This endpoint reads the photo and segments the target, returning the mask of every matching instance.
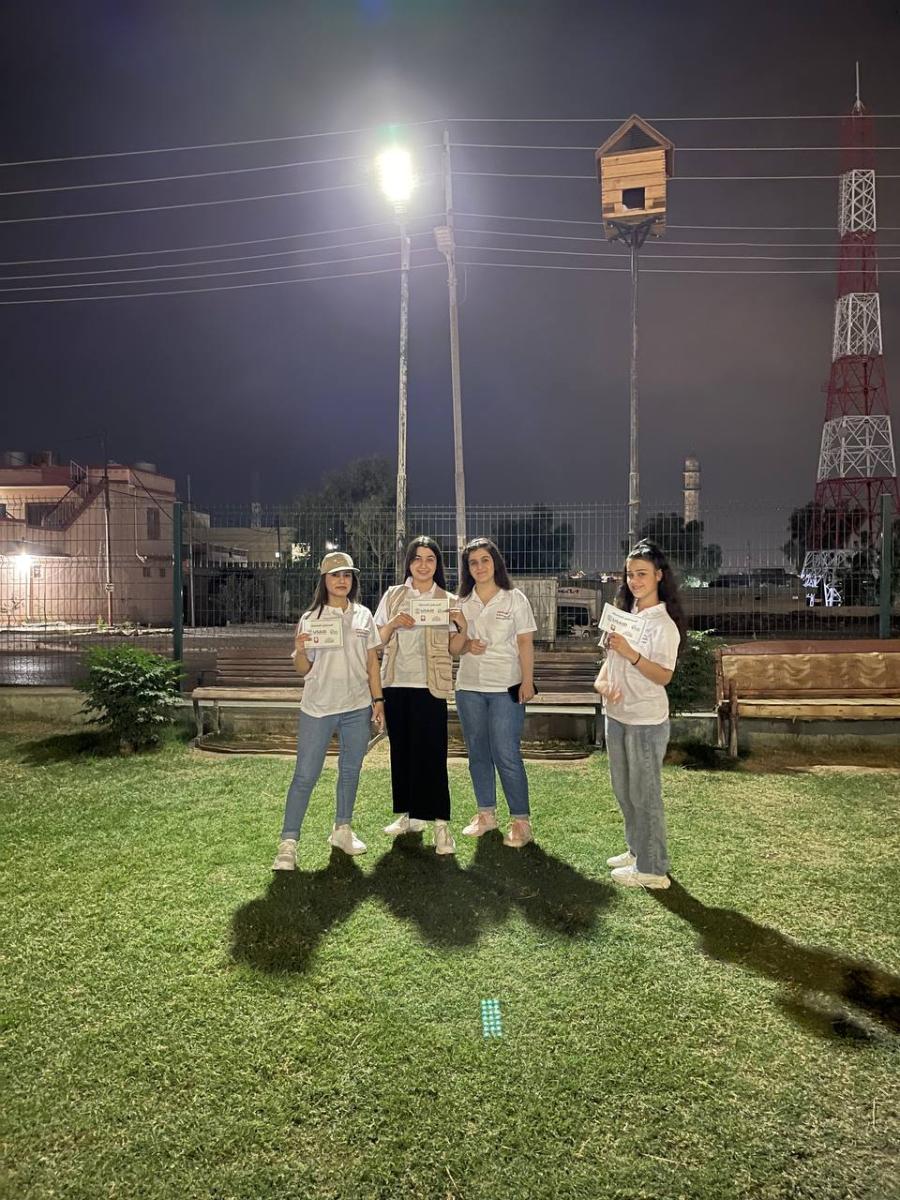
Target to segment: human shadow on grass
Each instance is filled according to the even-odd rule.
[[[573,938],[590,932],[599,913],[613,902],[613,886],[588,879],[568,865],[533,844],[518,852],[504,847],[499,833],[481,837],[471,867],[463,869],[453,856],[437,856],[415,835],[399,836],[368,877],[340,851],[333,851],[328,867],[318,871],[276,873],[264,897],[247,903],[233,915],[231,935],[232,958],[266,971],[306,971],[316,948],[332,927],[347,919],[361,902],[371,898],[381,903],[397,920],[414,927],[426,945],[455,950],[474,945],[487,928],[499,924],[517,908],[529,923],[556,935]]]
[[[815,1036],[869,1042],[882,1040],[883,1035],[840,1006],[845,1004],[894,1034],[900,1034],[900,979],[866,960],[852,959],[822,948],[803,946],[771,928],[757,923],[735,910],[704,905],[673,879],[670,889],[650,891],[651,897],[697,930],[701,952],[720,962],[733,963],[780,983],[784,990],[777,1003],[790,1018]]]
[[[275,872],[264,896],[245,904],[233,914],[231,930],[231,953],[234,960],[268,972],[306,970],[320,942],[332,927],[347,919],[370,892],[368,880],[354,860],[338,850],[332,849],[327,867],[314,871]]]

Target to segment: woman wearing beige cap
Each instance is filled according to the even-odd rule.
[[[301,617],[295,638],[294,662],[304,681],[298,732],[297,762],[287,797],[281,839],[272,870],[286,871],[295,870],[297,841],[312,791],[320,776],[331,737],[338,733],[339,749],[335,822],[328,842],[349,855],[364,854],[367,846],[353,834],[351,823],[361,767],[369,742],[371,720],[384,729],[384,703],[377,652],[382,643],[370,610],[355,601],[359,591],[358,571],[349,555],[333,551],[322,559],[318,586],[310,609]]]

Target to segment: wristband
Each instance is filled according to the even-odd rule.
[[[383,695],[378,697],[372,697],[372,704],[380,703],[384,704],[384,699]]]
[[[638,657],[632,662],[632,666],[636,667],[643,657],[641,653],[638,653]]]

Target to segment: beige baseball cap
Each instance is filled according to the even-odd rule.
[[[321,575],[350,570],[359,575],[359,569],[355,567],[351,556],[343,552],[329,552],[322,560],[320,566],[320,573]]]

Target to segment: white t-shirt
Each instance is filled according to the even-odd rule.
[[[424,628],[415,627],[411,629],[398,628],[392,636],[396,641],[393,687],[427,688],[427,672]],[[411,613],[411,600],[416,596],[423,598],[433,598],[436,590],[436,583],[426,592],[418,592],[409,576],[405,581],[406,592],[397,613]],[[379,628],[388,624],[391,619],[388,612],[388,592],[383,596],[375,613],[375,623]],[[382,662],[382,674],[386,668],[386,661]]]
[[[487,641],[487,649],[483,655],[465,654],[461,656],[456,682],[457,690],[501,692],[523,680],[517,640],[517,635],[536,632],[537,627],[529,600],[521,590],[515,588],[511,590],[500,590],[486,605],[482,603],[474,589],[459,606],[467,622],[467,638]]]
[[[301,711],[311,716],[322,717],[361,709],[371,704],[367,667],[367,651],[382,646],[370,609],[356,603],[350,603],[345,611],[327,604],[322,611],[322,618],[332,618],[343,622],[343,646],[316,650],[306,649],[306,656],[314,664],[305,677],[301,701]],[[303,614],[296,632],[308,632],[308,618],[318,616],[318,608]]]
[[[615,703],[607,699],[604,706],[607,715],[623,724],[636,725],[657,725],[667,721],[669,714],[669,703],[665,687],[648,679],[622,655],[610,650],[608,658],[607,678],[612,688],[622,691],[622,699]],[[646,621],[645,631],[633,646],[635,653],[667,670],[674,670],[681,636],[676,625],[668,613],[663,602],[639,612]]]

